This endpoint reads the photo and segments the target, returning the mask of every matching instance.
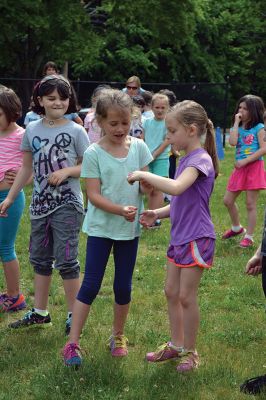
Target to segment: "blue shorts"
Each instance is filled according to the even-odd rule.
[[[7,217],[0,217],[0,258],[2,262],[8,262],[13,260],[17,258],[15,251],[15,241],[20,221],[25,205],[25,198],[24,193],[25,192],[21,191],[16,198],[14,202],[10,207],[7,212]],[[5,200],[8,194],[9,190],[0,191],[0,203]]]
[[[168,177],[169,171],[169,160],[168,158],[166,159],[156,159],[153,161],[148,165],[149,171],[150,172],[156,175],[164,177]]]
[[[172,263],[181,268],[193,267],[197,266],[203,268],[210,268],[212,265],[214,255],[215,245],[215,239],[209,238],[200,238],[191,242],[181,245],[177,246],[169,245],[167,253],[167,259]]]

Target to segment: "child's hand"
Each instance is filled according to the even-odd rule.
[[[171,145],[171,151],[176,158],[180,157],[181,153],[180,152],[176,147],[175,145]]]
[[[154,161],[157,157],[158,156],[155,150],[152,154],[153,160]]]
[[[140,181],[141,179],[141,171],[133,171],[135,172],[130,172],[127,177],[127,180],[129,184],[133,184],[136,181]]]
[[[156,212],[153,210],[146,210],[141,213],[140,219],[139,221],[142,226],[143,224],[143,227],[147,228],[153,225],[158,217]]]
[[[235,123],[239,124],[241,120],[242,116],[241,113],[237,113],[236,115],[235,113]]]
[[[135,218],[137,211],[137,207],[133,206],[124,206],[122,210],[122,215],[128,222],[132,222],[136,219]]]
[[[248,262],[245,269],[246,274],[255,276],[261,273],[262,267],[262,260],[260,256],[254,255]]]
[[[6,217],[8,216],[7,212],[6,212],[8,208],[12,205],[12,203],[7,197],[0,205],[0,217]]]
[[[11,185],[12,185],[16,177],[18,171],[10,170],[9,170],[5,172],[4,178],[7,183]]]
[[[48,179],[48,183],[53,186],[58,186],[69,177],[68,173],[66,172],[65,168],[58,170],[54,172],[50,175]]]
[[[235,168],[238,169],[242,167],[243,167],[248,164],[247,161],[247,159],[243,159],[241,160],[237,160],[235,163]]]

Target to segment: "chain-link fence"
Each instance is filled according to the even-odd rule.
[[[171,90],[175,93],[178,100],[190,99],[198,102],[205,108],[210,118],[216,127],[221,127],[224,134],[226,129],[227,121],[228,93],[229,87],[229,83],[179,83],[173,82],[171,83],[142,83],[142,88],[150,91],[157,92],[162,89],[167,89]],[[37,81],[33,79],[5,78],[0,78],[0,84],[10,87],[18,94],[22,102],[23,110],[23,114],[27,113],[33,88]],[[76,80],[78,81],[71,81],[76,91],[79,103],[82,108],[90,106],[92,93],[96,86],[100,84],[109,84],[111,87],[121,89],[124,87],[124,83],[120,82],[105,82]]]

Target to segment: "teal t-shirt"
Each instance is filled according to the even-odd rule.
[[[143,207],[142,196],[139,190],[139,182],[135,182],[132,186],[127,181],[128,173],[142,168],[148,165],[152,160],[152,156],[147,146],[142,140],[131,137],[131,142],[127,157],[123,158],[116,158],[106,151],[98,144],[94,143],[85,151],[82,164],[81,177],[86,178],[96,178],[100,179],[101,185],[101,194],[114,203],[126,206],[134,206],[139,208],[134,222],[127,222],[124,217],[110,213],[96,207],[88,201],[87,211],[83,225],[83,231],[91,236],[110,238],[116,240],[131,240],[140,235],[139,217]]]
[[[162,144],[166,137],[167,131],[166,125],[165,124],[165,120],[155,120],[154,118],[150,118],[143,121],[144,137],[145,142],[152,154],[161,144]],[[170,150],[170,145],[165,148],[165,149],[156,159],[156,160],[161,159],[168,159]]]
[[[259,131],[264,128],[264,124],[260,123],[257,124],[257,125],[247,130],[243,128],[241,125],[238,129],[238,139],[236,147],[236,157],[235,155],[236,160],[239,160],[244,159],[253,154],[258,150],[260,149],[260,145],[258,135]],[[262,155],[259,159],[259,160],[263,160],[263,156]]]

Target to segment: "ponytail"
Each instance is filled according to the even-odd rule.
[[[213,165],[215,172],[215,178],[217,178],[219,171],[219,162],[216,147],[215,135],[214,128],[212,121],[209,118],[206,126],[206,139],[204,144],[204,148],[212,158]]]
[[[206,133],[206,137],[203,146],[208,153],[212,159],[214,169],[215,173],[215,177],[217,177],[219,172],[219,164],[218,157],[216,149],[216,144],[213,124],[211,120],[209,119],[205,110],[200,104],[194,101],[190,100],[185,100],[178,103],[174,106],[172,111],[175,115],[178,121],[183,125],[188,127],[193,124],[197,126],[198,136],[203,138]]]

